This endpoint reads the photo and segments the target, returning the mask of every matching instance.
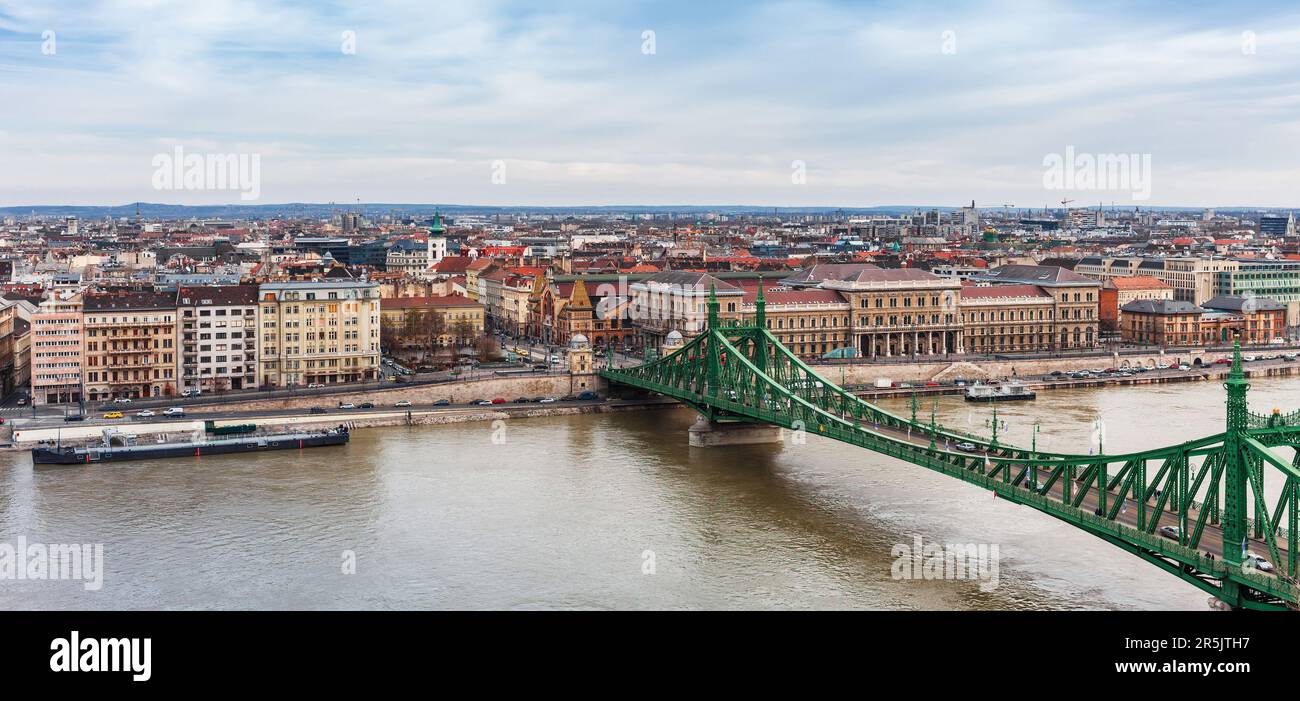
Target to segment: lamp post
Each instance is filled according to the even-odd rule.
[[[992,431],[992,439],[990,444],[991,448],[996,448],[998,444],[998,440],[999,424],[997,416],[997,405],[991,398],[989,402],[992,407],[993,412],[991,420],[986,420],[986,427],[991,427]]]

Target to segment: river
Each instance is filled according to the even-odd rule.
[[[685,445],[691,412],[675,409],[478,423],[359,430],[348,447],[274,453],[32,470],[27,453],[0,452],[0,542],[103,544],[103,587],[89,592],[81,582],[0,579],[0,606],[13,609],[462,609],[1206,609],[1206,594],[1081,531],[951,478],[844,444],[812,437],[804,443],[700,449]],[[1041,392],[1037,401],[999,406],[1012,442],[1028,445],[1034,419],[1041,423],[1040,448],[1083,452],[1096,437],[1095,418],[1102,417],[1107,453],[1164,445],[1222,430],[1224,392],[1217,382]],[[897,579],[892,571],[895,545],[923,542],[997,545],[999,555],[996,588],[968,580]],[[1300,379],[1257,380],[1250,396],[1255,411],[1300,407]],[[951,396],[938,399],[938,421],[966,431],[983,431],[988,409]],[[898,414],[910,411],[906,399],[881,402]],[[928,401],[917,414],[928,419]]]

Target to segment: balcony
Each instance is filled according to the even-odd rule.
[[[107,348],[102,352],[112,355],[129,354],[152,353],[156,349],[148,348],[133,348]]]
[[[154,380],[148,379],[120,379],[118,380],[110,380],[101,382],[100,384],[107,384],[116,386],[127,385],[138,385],[151,383]]]

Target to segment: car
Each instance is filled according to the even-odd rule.
[[[1128,371],[1121,371],[1117,376],[1121,378],[1128,378],[1133,377],[1133,373]]]
[[[491,400],[490,403],[494,405],[499,404],[503,404],[507,403],[505,399],[499,397]]]
[[[410,407],[412,406],[412,402],[408,400],[400,400],[394,404],[394,407],[401,408]]]
[[[25,397],[19,397],[16,402],[18,406],[25,406],[27,403],[27,398]]]
[[[443,399],[439,399],[434,402],[433,406],[450,406],[450,399]]]
[[[561,396],[560,401],[567,402],[577,401],[577,397],[574,395],[566,395],[562,397]]]
[[[163,413],[164,416],[183,416],[185,412],[183,408],[179,407],[169,407],[164,410]]]
[[[969,452],[977,450],[975,444],[968,442],[958,442],[955,447],[959,450]]]
[[[310,414],[324,414],[328,411],[326,408],[317,406],[310,409]]]
[[[373,402],[366,401],[358,405],[358,408],[363,409],[373,409],[375,406]]]
[[[1253,355],[1244,355],[1241,359],[1245,362],[1252,362],[1258,360],[1257,356]]]
[[[123,412],[119,411],[111,411],[104,414],[103,417],[105,419],[120,419],[124,417]]]
[[[1274,566],[1266,559],[1261,556],[1252,553],[1248,553],[1243,563],[1244,566],[1253,567],[1261,571],[1270,572],[1274,571]]]
[[[1051,376],[1058,377],[1066,374],[1059,370],[1055,370],[1050,373]]]
[[[941,383],[930,381],[925,383],[925,387],[939,387]]]
[[[1228,365],[1232,363],[1231,359],[1227,358],[1220,358],[1213,361],[1214,364],[1223,365]]]
[[[1182,364],[1178,365],[1177,369],[1181,371],[1186,371],[1190,370],[1190,366],[1186,364]]]
[[[559,400],[555,397],[550,396],[539,399],[539,403],[553,403]]]
[[[1103,372],[1107,373],[1111,373],[1112,374],[1118,372],[1118,368],[1108,368]]]
[[[113,403],[118,404],[128,404],[133,401],[129,398],[121,397],[123,398],[117,398],[113,400]]]
[[[529,403],[530,399],[526,397],[519,397],[514,400],[514,403],[520,404],[523,403]]]
[[[134,415],[138,418],[151,418],[157,415],[155,412],[151,410],[146,409],[138,412]]]
[[[194,396],[199,396],[201,390],[193,389],[186,389],[181,392],[181,396],[186,398]]]
[[[1164,526],[1159,529],[1160,536],[1179,541],[1181,533],[1179,528],[1175,526]]]
[[[326,386],[322,383],[309,383],[307,386],[308,389],[316,389],[323,388]]]
[[[76,422],[85,420],[85,415],[80,413],[76,414],[69,414],[63,417],[64,422]]]
[[[344,410],[355,409],[356,407],[354,403],[348,402],[340,402],[337,406],[338,409]]]
[[[588,401],[595,400],[598,398],[595,392],[585,391],[577,395],[577,399],[583,401]],[[734,396],[732,401],[738,401]]]
[[[480,399],[478,400],[473,400],[470,404],[482,406],[492,405],[493,401],[484,399]]]
[[[1297,354],[1287,353],[1282,356],[1282,359],[1287,362],[1293,362],[1297,360]]]
[[[553,364],[558,364],[562,362],[562,361],[559,355],[549,355],[549,362]]]

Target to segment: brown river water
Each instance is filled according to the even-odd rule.
[[[13,609],[841,609],[1206,609],[1206,595],[1126,553],[1053,519],[948,477],[847,445],[812,437],[805,442],[717,448],[688,448],[689,410],[675,409],[478,423],[359,430],[347,447],[73,467],[33,468],[27,453],[0,453],[0,547],[7,543],[103,544],[102,587],[88,591],[83,581],[0,578],[0,606]],[[1000,405],[1011,442],[1028,445],[1033,420],[1040,421],[1039,446],[1045,450],[1086,452],[1101,416],[1107,453],[1155,447],[1222,430],[1224,392],[1217,382],[1041,392],[1037,401]],[[917,536],[926,542],[998,546],[996,587],[980,587],[977,580],[897,578],[895,546],[912,544]],[[1300,379],[1259,380],[1250,394],[1255,411],[1300,408]],[[956,428],[983,433],[989,410],[951,396],[938,399],[938,420]],[[883,402],[892,411],[908,413],[906,399]]]

